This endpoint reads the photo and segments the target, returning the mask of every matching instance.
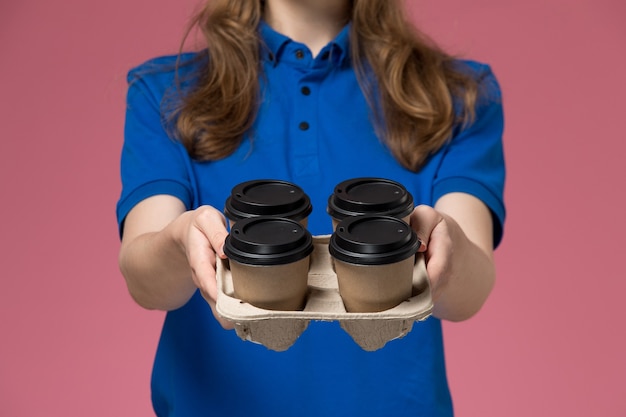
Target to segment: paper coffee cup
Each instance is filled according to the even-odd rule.
[[[225,203],[224,214],[229,220],[231,227],[235,222],[247,218],[262,216],[271,216],[292,219],[301,222],[306,228],[308,215],[313,211],[309,196],[297,185],[285,181],[266,179],[261,179],[241,183],[232,188],[231,193]]]
[[[338,282],[339,291],[348,312],[378,312],[392,308],[411,297],[414,261],[420,242],[415,233],[405,221],[389,216],[371,215],[367,216],[348,217],[339,222],[329,241],[329,251],[333,259]]]
[[[272,310],[299,310],[304,307],[308,288],[308,273],[313,244],[311,235],[302,224],[294,220],[264,216],[260,216],[236,221],[225,241],[224,251],[229,260],[234,292],[236,297],[257,307]]]
[[[414,207],[413,197],[402,184],[388,179],[367,177],[346,180],[336,185],[328,200],[327,211],[332,218],[334,229],[340,220],[349,217],[375,214],[395,217],[408,222]]]

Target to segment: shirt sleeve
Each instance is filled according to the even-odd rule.
[[[459,129],[447,145],[433,185],[433,197],[435,202],[445,194],[453,192],[465,192],[482,200],[490,210],[494,221],[494,247],[498,246],[502,239],[505,216],[505,207],[503,198],[505,178],[505,164],[502,139],[504,126],[504,122],[501,89],[490,67],[486,65],[480,65],[478,69],[479,83],[479,97],[476,108],[476,116],[472,124],[463,129]]]
[[[129,71],[128,78],[129,86],[127,94],[127,103],[124,133],[124,142],[121,154],[121,173],[122,189],[116,212],[120,236],[124,220],[129,211],[139,202],[154,195],[167,194],[178,198],[189,208],[192,203],[192,192],[189,173],[189,160],[183,145],[169,137],[165,129],[161,112],[161,105],[164,93],[168,87],[167,77],[158,73],[141,75],[139,68]]]

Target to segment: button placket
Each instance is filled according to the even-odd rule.
[[[315,82],[315,75],[310,72],[298,80],[294,115],[296,116],[294,120],[295,127],[294,144],[294,152],[295,160],[294,162],[295,174],[304,176],[319,175],[318,150],[318,146],[316,138],[317,126],[317,106]]]

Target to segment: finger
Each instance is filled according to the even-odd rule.
[[[452,243],[446,221],[446,217],[431,207],[427,206],[418,206],[412,216],[412,225],[420,237],[424,239],[426,243],[425,254],[426,267],[431,286],[433,301],[437,301],[441,294],[449,276],[450,261],[452,253]]]
[[[216,274],[216,255],[225,259],[223,247],[227,234],[225,218],[219,211],[207,206],[197,209],[192,229],[189,235],[189,260],[196,285],[209,305],[215,318],[224,329],[233,329],[235,324],[220,316],[216,309],[217,294],[218,294]]]
[[[193,279],[195,284],[201,291],[205,295],[216,301],[217,295],[217,288],[215,270],[216,272],[216,257],[214,251],[206,237],[199,229],[192,229],[189,234],[187,249],[187,255],[191,269]]]
[[[223,250],[224,242],[228,234],[226,227],[226,221],[224,215],[220,212],[212,207],[205,207],[200,209],[195,221],[196,221],[196,226],[201,230],[208,240],[211,248],[219,257],[224,259],[226,257]]]
[[[223,247],[225,238],[227,235],[224,216],[212,207],[205,206],[196,210],[194,217],[188,236],[187,248],[189,263],[191,267],[194,281],[204,294],[213,300],[216,300],[217,294],[217,289],[215,272],[216,268],[216,255],[223,257]]]
[[[431,239],[432,232],[439,223],[443,221],[443,217],[432,207],[425,205],[418,205],[413,211],[410,217],[410,225],[415,231],[422,244],[421,243],[419,251],[422,252],[426,251]]]
[[[210,299],[206,299],[206,296],[205,298],[209,305],[215,318],[222,327],[227,330],[231,330],[234,329],[234,322],[231,321],[226,319],[217,313],[216,302]]]
[[[223,328],[228,330],[234,328],[234,323],[220,316],[217,311],[216,306],[217,297],[216,258],[205,235],[198,230],[190,236],[189,254],[188,252],[189,261],[192,271],[192,277],[201,294],[210,307],[214,316]]]

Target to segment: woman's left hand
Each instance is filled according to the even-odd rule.
[[[491,213],[481,201],[471,195],[462,193],[451,193],[440,198],[434,208],[424,205],[416,206],[409,221],[422,243],[419,250],[424,253],[427,271],[430,281],[434,305],[433,314],[440,318],[455,321],[465,320],[475,314],[483,305],[493,286],[495,279],[495,271],[493,259],[493,227]]]

